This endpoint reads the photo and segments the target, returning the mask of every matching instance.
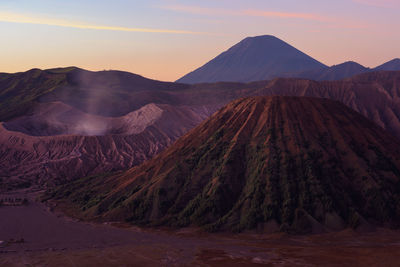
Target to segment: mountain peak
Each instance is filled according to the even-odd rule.
[[[352,76],[369,70],[369,69],[358,63],[353,61],[346,61],[346,62],[336,65],[332,66],[329,70],[328,68],[327,71],[333,72],[337,77],[333,78],[333,80],[340,79],[340,75],[347,76]]]
[[[365,67],[358,63],[354,61],[347,61],[340,64],[334,66],[357,66],[365,68]]]
[[[257,36],[252,36],[246,37],[246,38],[242,40],[242,42],[245,41],[275,41],[279,41],[283,42],[282,40],[272,35],[261,35]]]
[[[346,61],[346,62],[332,66],[327,68],[323,68],[318,70],[300,73],[295,76],[300,77],[316,80],[323,81],[328,81],[339,80],[347,78],[363,73],[367,72],[371,69],[365,67],[358,63],[353,61]]]
[[[400,58],[396,58],[394,59],[389,61],[381,65],[376,67],[374,70],[381,71],[400,71]]]
[[[312,58],[285,42],[274,36],[268,35],[261,35],[263,36],[247,37],[203,66],[179,79],[177,82],[188,83],[215,82],[222,81],[245,82],[264,80],[278,77],[288,73],[322,68],[326,66]]]

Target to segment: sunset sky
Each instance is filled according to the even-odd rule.
[[[0,72],[12,72],[25,71],[31,68],[47,68],[67,66],[76,66],[91,70],[115,69],[128,71],[159,80],[173,81],[190,71],[202,65],[245,37],[268,34],[273,35],[287,42],[325,64],[332,65],[352,60],[370,68],[400,56],[400,0],[233,0],[205,0],[201,1],[149,0],[145,1],[121,0],[0,0],[0,31],[2,36],[0,44],[1,53]]]

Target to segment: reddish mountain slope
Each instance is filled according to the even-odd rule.
[[[290,79],[277,79],[270,82],[263,88],[252,91],[252,95],[276,95],[299,96],[307,96],[327,98],[339,101],[373,121],[393,134],[400,139],[400,72],[376,72],[374,73],[362,74],[346,80],[329,82],[317,82],[308,80]]]
[[[166,104],[174,106],[212,106],[208,115],[211,115],[215,108],[220,107],[239,97],[257,95],[278,95],[311,96],[329,98],[342,102],[384,127],[400,138],[400,72],[376,72],[363,74],[343,81],[319,82],[300,79],[277,79],[270,81],[247,83],[225,83],[186,85],[153,81],[133,74],[121,72],[90,72],[74,68],[41,71],[35,70],[18,74],[0,74],[0,120],[7,121],[23,116],[32,116],[32,110],[44,110],[36,105],[50,105],[54,102],[61,102],[88,114],[112,117],[123,116],[148,104]]]
[[[204,226],[211,230],[230,230],[239,231],[256,228],[263,231],[277,230],[303,232],[342,229],[349,226],[354,228],[369,224],[385,226],[400,226],[400,142],[381,128],[341,103],[325,99],[289,97],[254,97],[237,100],[231,103],[177,141],[174,145],[153,159],[126,172],[105,176],[84,178],[48,193],[49,197],[68,200],[80,209],[84,216],[106,220],[125,220],[138,224],[180,226]]]
[[[156,143],[158,148],[149,153],[140,148],[134,153],[136,146],[141,147],[143,142],[136,143],[138,139],[132,137],[126,146],[121,145],[118,152],[124,155],[124,162],[130,162],[134,165],[124,164],[110,156],[91,157],[91,166],[104,165],[108,168],[92,167],[83,169],[75,168],[76,175],[68,173],[72,178],[82,174],[90,174],[115,169],[130,167],[139,163],[158,152],[219,108],[231,101],[243,96],[266,95],[312,96],[335,99],[361,113],[400,138],[400,72],[381,72],[364,74],[347,80],[331,82],[319,82],[297,79],[279,79],[250,83],[222,83],[187,85],[154,81],[129,73],[114,71],[91,72],[73,68],[47,70],[32,70],[25,73],[9,74],[0,74],[0,120],[4,120],[3,126],[10,131],[2,131],[0,150],[4,169],[0,171],[0,176],[5,183],[11,177],[39,181],[53,180],[57,175],[57,167],[51,173],[40,171],[46,167],[46,161],[41,154],[32,153],[32,148],[14,146],[9,143],[17,134],[24,133],[24,139],[32,140],[26,143],[37,143],[39,139],[51,143],[60,140],[58,136],[75,135],[77,140],[101,139],[112,140],[114,135],[123,136],[133,136],[140,133],[153,147]],[[71,157],[76,157],[71,147],[79,147],[80,143],[71,144],[64,148],[61,144],[51,148],[50,154],[55,155],[65,150],[65,155],[72,152]],[[146,129],[156,123],[160,132],[155,139],[153,134],[146,135]],[[16,160],[10,160],[21,153],[28,153],[28,157],[19,165]],[[175,115],[159,119],[161,106],[167,110]],[[93,150],[104,151],[103,142],[95,142]],[[28,172],[29,165],[35,166]],[[86,160],[82,155],[81,161]],[[62,170],[60,177],[65,174]],[[146,155],[140,157],[135,154]]]
[[[130,168],[150,158],[167,147],[180,136],[201,122],[206,116],[202,110],[188,107],[173,107],[166,105],[150,104],[123,117],[113,118],[108,118],[86,114],[65,105],[61,105],[68,114],[67,119],[76,112],[78,121],[62,124],[58,121],[46,125],[47,121],[43,121],[43,117],[36,114],[33,118],[23,117],[10,124],[7,123],[0,125],[0,182],[4,183],[3,187],[27,186],[31,183],[46,184],[56,184],[89,175]],[[34,133],[38,135],[54,134],[54,131],[68,131],[72,133],[68,135],[64,134],[53,136],[33,136],[20,132]],[[62,119],[63,112],[59,113],[60,109],[60,104],[54,104],[57,106],[56,113],[50,113],[52,119]],[[99,130],[104,131],[99,135],[93,135]],[[11,131],[5,128],[12,128],[21,132]],[[86,120],[79,125],[79,120]],[[92,125],[87,124],[90,118]],[[76,131],[80,131],[78,136]]]

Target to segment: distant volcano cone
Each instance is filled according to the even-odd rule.
[[[243,40],[207,63],[203,66],[184,76],[177,81],[183,83],[198,83],[223,81],[244,82],[264,80],[284,76],[285,74],[301,72],[326,68],[326,66],[285,42],[273,36],[267,35],[262,36],[248,37]]]
[[[67,198],[80,207],[86,216],[104,219],[123,219],[137,224],[179,226],[203,226],[210,230],[242,231],[248,229],[270,230],[307,233],[312,231],[335,230],[366,225],[398,226],[400,219],[400,143],[388,133],[361,115],[342,104],[331,100],[301,97],[252,97],[232,102],[180,139],[171,147],[153,159],[124,173],[104,177],[86,178],[60,188],[49,195],[55,198]]]

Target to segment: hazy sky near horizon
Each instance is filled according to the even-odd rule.
[[[332,65],[352,60],[369,67],[374,67],[392,59],[400,57],[400,0],[205,0],[201,1],[157,0],[138,1],[130,0],[0,0],[0,16],[1,48],[0,72],[14,72],[23,71],[33,68],[47,68],[67,66],[76,66],[91,70],[115,69],[128,71],[155,79],[173,81],[207,62],[245,37],[268,34],[278,37],[325,64]]]

